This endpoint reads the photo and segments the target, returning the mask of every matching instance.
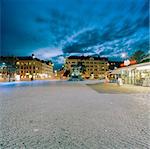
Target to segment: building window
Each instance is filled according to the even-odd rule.
[[[102,70],[104,70],[104,67],[102,67]]]
[[[21,63],[18,62],[15,64],[19,65]]]

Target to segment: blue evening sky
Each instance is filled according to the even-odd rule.
[[[1,0],[1,55],[30,55],[33,53],[38,57],[42,59],[51,59],[59,65],[63,63],[65,57],[71,55],[96,55],[109,57],[112,59],[116,59],[120,60],[120,56],[122,52],[126,52],[129,56],[137,50],[142,50],[149,53],[149,0]]]

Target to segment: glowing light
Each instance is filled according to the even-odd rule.
[[[20,75],[16,75],[15,78],[16,81],[20,81]]]
[[[122,58],[126,58],[127,56],[127,54],[126,53],[122,53],[121,56]]]
[[[125,60],[124,63],[125,67],[126,66],[130,65],[130,61],[129,60]]]

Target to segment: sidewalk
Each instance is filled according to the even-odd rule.
[[[115,83],[109,83],[105,84],[103,83],[100,83],[96,84],[88,84],[88,86],[100,93],[117,93],[115,94],[120,93],[130,93],[128,94],[134,93],[132,94],[137,93],[150,93],[150,88],[148,87],[139,86],[131,85],[124,84],[123,86],[119,86]]]

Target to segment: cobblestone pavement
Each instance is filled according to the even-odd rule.
[[[123,94],[121,93],[129,94],[142,93],[148,95],[146,94],[150,94],[150,87],[137,86],[124,84],[122,86],[118,86],[117,83],[99,83],[100,82],[93,84],[94,83],[90,84],[87,85],[96,91],[100,93],[104,93],[115,94],[113,93],[118,94]]]
[[[40,85],[36,86],[10,87],[4,86],[0,88],[0,149],[146,149],[150,148],[149,143],[150,139],[149,126],[149,105],[150,94],[104,94],[96,92],[85,85],[79,84],[66,83],[60,84],[58,83],[45,86]]]

